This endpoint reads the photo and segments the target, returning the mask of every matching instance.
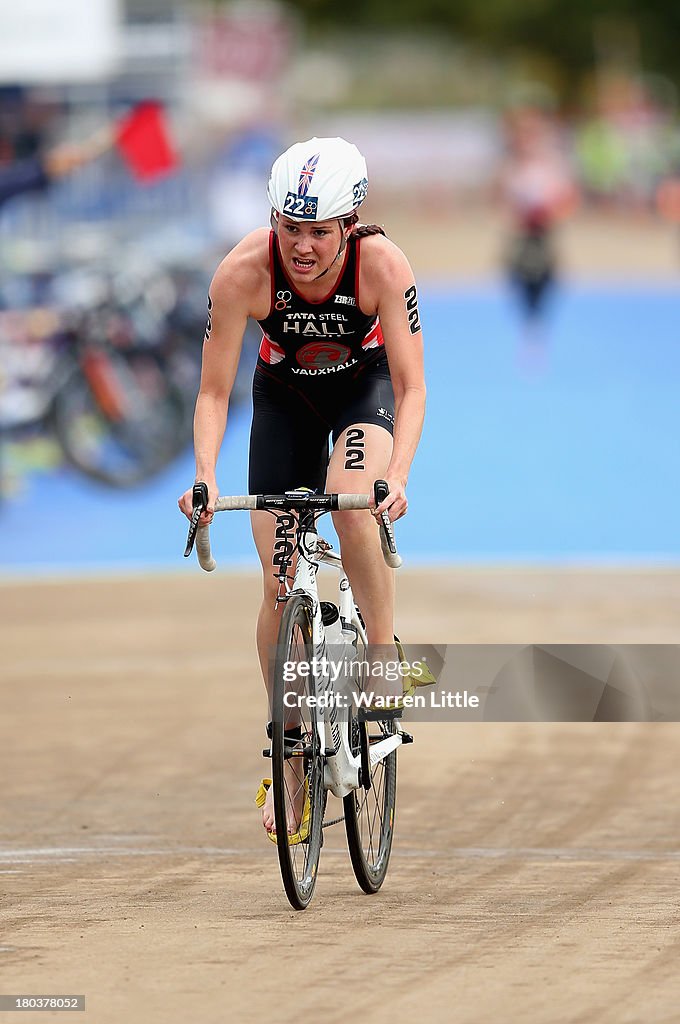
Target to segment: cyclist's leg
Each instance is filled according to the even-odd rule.
[[[285,551],[292,549],[295,537],[294,530],[284,530],[274,517],[266,512],[256,511],[251,513],[251,527],[262,569],[263,597],[258,616],[256,630],[256,638],[259,662],[269,701],[271,700],[269,672],[269,663],[272,651],[276,644],[283,605],[275,606],[279,583],[276,575],[279,570],[278,560]],[[278,493],[272,490],[260,493]],[[295,560],[290,571],[294,571]]]
[[[328,458],[328,425],[283,384],[255,375],[253,390],[253,419],[250,438],[249,493],[279,493],[299,486],[322,489]],[[263,573],[263,598],[257,621],[257,648],[263,677],[268,694],[269,720],[271,716],[272,681],[270,677],[270,660],[277,642],[283,605],[277,608],[279,559],[295,541],[295,523],[292,516],[282,522],[266,512],[251,512],[251,526]],[[274,828],[273,794],[270,787],[263,809],[263,823],[268,832]],[[294,728],[300,723],[295,711],[291,709],[291,718],[284,723],[286,728]],[[291,809],[291,820],[298,819],[303,809],[299,806]],[[296,831],[294,822],[290,831]]]
[[[340,542],[342,562],[350,580],[355,598],[361,610],[370,644],[392,644],[394,632],[394,574],[385,564],[381,550],[379,532],[373,518],[364,511],[333,513],[334,524]],[[374,423],[358,422],[344,429],[335,443],[329,466],[326,487],[329,492],[370,493],[374,480],[384,477],[392,451],[392,437],[388,430]]]
[[[354,493],[370,493],[375,480],[385,476],[392,452],[392,433],[394,418],[394,396],[386,361],[382,360],[356,380],[353,390],[346,398],[343,410],[337,418],[333,434],[334,447],[328,471],[327,490]],[[364,684],[375,697],[395,698],[401,695],[401,681],[392,677],[397,655],[393,642],[394,630],[394,573],[385,565],[380,545],[379,531],[372,517],[363,511],[334,513],[334,520],[340,541],[342,561],[350,579],[355,599],[361,610],[371,648],[370,663],[392,663],[389,671],[364,679]]]
[[[253,385],[253,415],[250,442],[248,493],[280,493],[298,487],[323,488],[328,460],[328,438],[330,427],[309,404],[284,383],[256,372]],[[263,600],[258,619],[257,634],[258,653],[264,681],[269,693],[268,672],[269,656],[277,640],[281,609],[274,608],[278,588],[277,575],[281,556],[295,539],[293,516],[279,522],[267,512],[252,512],[251,526],[263,572]]]
[[[334,446],[328,470],[326,487],[329,492],[370,493],[375,480],[384,477],[391,457],[394,414],[394,394],[385,358],[354,381],[354,386],[344,398],[343,407],[335,421],[333,433]],[[369,641],[373,644],[391,644],[393,637],[393,611],[394,591],[393,572],[385,565],[381,551],[379,533],[373,518],[364,511],[334,513],[333,518],[340,542],[342,559],[365,622]]]
[[[251,512],[252,531],[261,561],[263,576],[263,599],[258,616],[256,634],[259,660],[268,696],[268,721],[273,720],[272,696],[273,680],[271,671],[275,647],[277,643],[284,604],[275,607],[278,590],[278,582],[275,576],[279,568],[272,560],[283,550],[274,551],[274,544],[292,545],[295,538],[294,532],[284,535],[276,520],[268,512]],[[289,833],[297,831],[304,808],[304,791],[296,774],[299,770],[297,762],[287,762],[286,774],[290,776],[286,790],[288,801],[287,815],[290,822]],[[275,831],[274,798],[273,787],[268,788],[262,808],[262,820],[264,828],[269,832]],[[300,719],[295,709],[291,709],[283,726],[287,731],[300,726]],[[279,493],[268,489],[265,493]],[[295,564],[293,560],[292,572]]]

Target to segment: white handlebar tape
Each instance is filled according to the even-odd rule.
[[[242,496],[227,496],[219,497],[215,504],[215,511],[236,510],[254,510],[257,506],[257,495],[244,495]]]
[[[402,557],[396,552],[391,552],[388,543],[385,531],[383,527],[380,527],[380,532],[381,546],[385,562],[391,569],[398,569],[402,564]]]
[[[205,571],[211,572],[215,569],[217,564],[211,553],[209,530],[208,526],[198,527],[196,538],[196,550],[199,563]]]
[[[367,495],[355,494],[338,494],[338,508],[340,511],[353,510],[360,510],[369,508],[369,499]]]

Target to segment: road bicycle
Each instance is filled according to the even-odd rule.
[[[161,470],[177,452],[177,440],[183,420],[182,396],[151,355],[142,349],[117,349],[105,339],[86,338],[70,331],[59,331],[34,347],[13,346],[0,336],[0,360],[4,363],[0,376],[0,440],[17,443],[28,437],[44,434],[55,438],[67,463],[89,477],[109,485],[124,488],[140,483]],[[0,335],[6,325],[0,314]]]
[[[178,265],[139,267],[139,254],[127,248],[122,256],[118,251],[115,265],[105,262],[93,267],[64,266],[39,275],[7,275],[0,281],[0,447],[45,435],[55,440],[65,461],[90,478],[113,487],[128,488],[142,484],[164,469],[191,441],[195,402],[200,380],[202,344],[206,318],[206,276]],[[259,342],[248,327],[230,405],[247,400]]]
[[[66,462],[90,478],[115,487],[128,487],[144,482],[168,463],[189,440],[187,422],[189,402],[143,335],[144,318],[123,317],[121,310],[105,297],[106,283],[101,274],[65,267],[38,275],[9,275],[0,286],[0,440],[16,446],[25,440],[46,435],[56,441]]]
[[[277,852],[285,891],[294,909],[305,910],[314,894],[324,829],[344,821],[349,853],[356,880],[366,894],[377,893],[386,878],[394,832],[397,774],[397,749],[413,739],[401,726],[399,710],[371,709],[359,695],[365,692],[369,651],[364,623],[339,556],[317,532],[317,519],[326,512],[369,509],[369,495],[317,494],[301,488],[278,495],[227,496],[218,498],[214,510],[267,510],[278,519],[274,556],[279,586],[277,605],[284,604],[275,656],[272,660],[272,718],[267,730],[272,743],[262,754],[271,758]],[[208,527],[197,525],[208,498],[206,485],[199,482],[193,489],[193,512],[185,554],[189,555],[195,543],[199,563],[207,572],[215,569]],[[318,599],[317,572],[322,563],[339,572],[338,605]],[[380,529],[383,557],[392,569],[401,565],[389,516],[384,512]],[[324,821],[328,793],[342,800],[343,814]],[[389,492],[385,481],[375,481],[374,496],[377,505]],[[342,674],[344,693],[335,684]]]

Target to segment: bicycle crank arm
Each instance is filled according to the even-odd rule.
[[[374,766],[402,744],[402,737],[398,732],[393,735],[389,736],[377,743],[370,745],[368,753],[371,766]]]

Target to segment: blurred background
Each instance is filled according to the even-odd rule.
[[[124,0],[25,0],[0,7],[0,565],[3,574],[181,566],[186,524],[176,508],[176,497],[192,483],[191,422],[198,380],[208,284],[220,259],[246,232],[269,221],[264,189],[272,161],[290,142],[314,135],[342,135],[357,144],[368,160],[370,188],[362,219],[381,223],[410,258],[419,282],[430,394],[426,429],[410,481],[411,508],[398,533],[409,563],[674,563],[680,555],[679,511],[680,217],[679,7],[664,0],[570,0],[511,5],[502,0],[421,0],[417,7],[392,0],[212,3]],[[245,491],[250,389],[259,336],[255,325],[247,334],[218,476],[224,494]],[[246,516],[234,516],[214,531],[217,558],[234,565],[255,563]]]

